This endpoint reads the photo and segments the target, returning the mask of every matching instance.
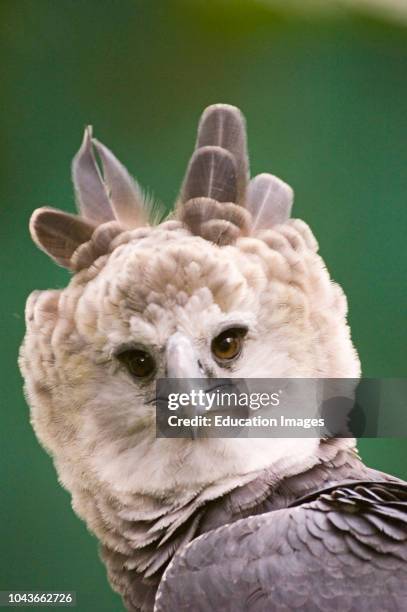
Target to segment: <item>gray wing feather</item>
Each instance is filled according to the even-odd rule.
[[[243,519],[200,536],[176,555],[164,574],[155,602],[155,612],[173,612],[180,610],[238,612],[277,612],[299,610],[313,612],[347,611],[352,612],[371,612],[377,610],[392,612],[405,610],[407,594],[407,484],[391,483],[352,484],[323,493],[319,492],[316,498],[297,506]],[[390,490],[396,501],[388,502],[385,493]]]

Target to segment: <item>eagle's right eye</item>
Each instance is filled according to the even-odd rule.
[[[151,375],[155,371],[156,367],[154,359],[148,352],[141,349],[128,349],[117,355],[120,362],[124,364],[132,376],[139,378],[145,378]]]

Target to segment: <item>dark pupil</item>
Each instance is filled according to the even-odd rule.
[[[228,352],[233,346],[235,342],[235,338],[229,336],[221,339],[218,345],[221,352]]]
[[[130,372],[134,375],[138,377],[144,377],[148,375],[153,371],[154,367],[154,361],[148,353],[143,351],[136,350],[134,351],[128,351],[121,357],[126,364]]]

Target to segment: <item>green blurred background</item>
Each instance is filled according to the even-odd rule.
[[[96,552],[96,542],[72,511],[68,494],[58,485],[51,461],[39,446],[31,429],[16,362],[18,347],[24,334],[24,301],[32,289],[65,286],[69,273],[55,266],[30,241],[26,224],[33,209],[46,203],[73,212],[74,205],[69,164],[80,143],[84,124],[93,123],[95,133],[168,208],[174,200],[194,141],[197,118],[207,104],[224,101],[240,106],[247,118],[253,172],[270,171],[287,180],[296,190],[295,215],[305,219],[314,229],[329,269],[348,294],[353,335],[360,353],[365,376],[392,377],[405,375],[406,342],[407,116],[407,30],[394,14],[385,20],[366,10],[304,11],[289,3],[198,1],[62,0],[0,1],[1,61],[1,250],[2,298],[0,510],[0,589],[77,590],[80,612],[122,610],[120,599],[110,590]],[[405,440],[362,440],[361,454],[368,464],[407,478],[407,453]]]

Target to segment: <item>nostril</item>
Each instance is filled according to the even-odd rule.
[[[201,372],[204,373],[204,368],[201,361],[199,359],[198,362],[198,366]]]

